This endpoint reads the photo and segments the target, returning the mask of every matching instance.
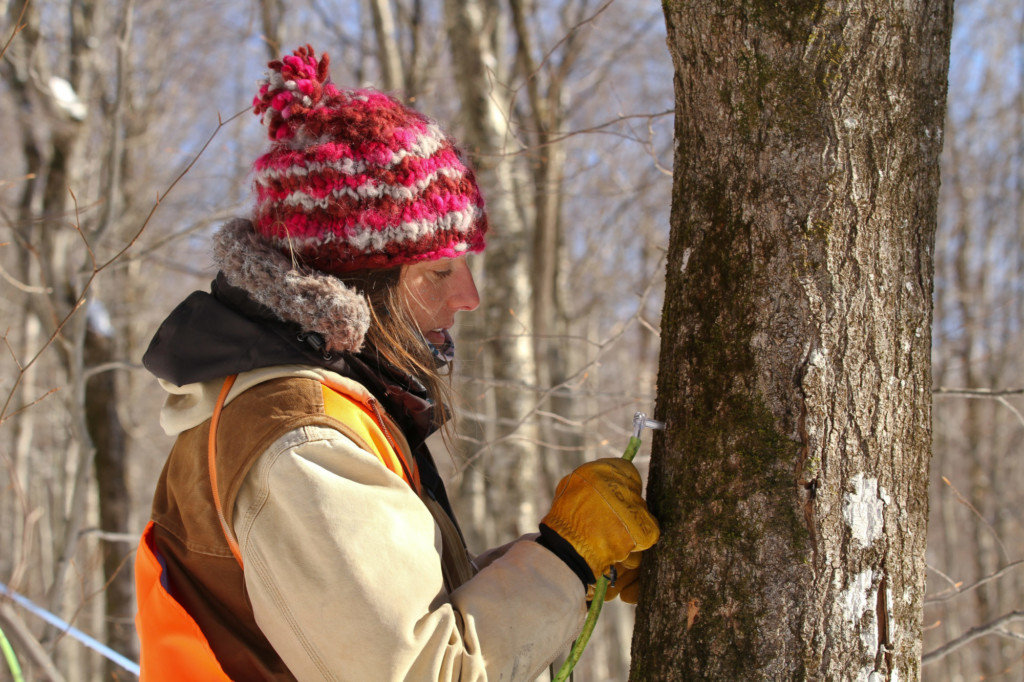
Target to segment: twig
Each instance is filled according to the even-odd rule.
[[[1010,410],[1017,417],[1018,423],[1019,421],[1023,427],[1024,425],[1024,415],[1003,396],[996,397],[997,402],[998,402]]]
[[[79,530],[79,537],[88,535],[92,537],[103,541],[115,543],[137,543],[140,536],[136,533],[118,533],[105,531],[99,528],[87,528]],[[108,585],[104,585],[104,590],[107,586]]]
[[[992,389],[980,388],[976,389],[958,388],[938,387],[933,389],[933,395],[940,395],[955,396],[975,398],[990,398],[1003,396],[1020,395],[1024,395],[1024,388],[1006,389]]]
[[[183,170],[179,173],[162,194],[158,194],[154,204],[136,233],[126,245],[98,268],[97,272],[101,271],[122,257],[139,239],[161,203],[175,188],[186,175],[190,172],[219,133],[221,129],[234,120],[251,111],[251,107],[246,107],[227,118],[223,120],[218,112],[218,125]]]
[[[927,563],[926,568],[930,571],[934,572],[946,581],[950,585],[949,589],[958,590],[960,585],[962,584],[962,581],[957,581],[933,566]]]
[[[1018,641],[1024,642],[1024,633],[1020,633],[1005,629],[999,628],[996,632],[1002,636]]]
[[[1018,560],[1007,565],[998,571],[981,579],[974,583],[964,588],[959,588],[961,583],[957,583],[950,580],[951,586],[933,597],[924,599],[925,604],[936,603],[946,601],[979,588],[986,584],[1002,577],[1012,570],[1024,565],[1024,560]],[[939,571],[934,572],[941,574]]]
[[[96,257],[89,240],[82,229],[80,220],[75,219],[74,228],[80,237],[89,256],[91,266],[94,273],[96,272]],[[74,215],[77,217],[80,213],[77,197],[72,188],[68,188],[74,207]]]
[[[1024,395],[1024,388],[1008,389],[988,389],[984,388],[972,389],[938,387],[933,390],[933,395],[940,396],[961,397],[971,399],[994,399],[1011,411],[1024,427],[1024,415],[1006,399],[1006,396]]]
[[[0,181],[0,188],[9,185],[35,179],[37,177],[35,173],[29,173],[23,176],[10,180],[4,179]],[[6,243],[0,244],[0,245],[1,246],[6,245]]]
[[[995,541],[1002,551],[1005,561],[1010,562],[1009,554],[1007,549],[992,526],[973,505],[970,501],[966,499],[950,481],[946,476],[942,477],[943,482],[952,489],[958,501],[972,511],[973,513],[991,533]]]
[[[1024,620],[1024,610],[1015,610],[1000,617],[986,624],[973,627],[962,635],[932,651],[925,654],[922,658],[922,665],[927,665],[941,659],[978,638],[990,634],[995,634],[1006,637],[1007,633],[1002,627],[1011,622]]]
[[[674,109],[651,113],[644,113],[621,115],[588,127],[562,132],[555,132],[552,137],[546,140],[525,145],[520,150],[513,152],[503,151],[490,154],[477,152],[478,157],[496,157],[505,158],[526,155],[538,149],[557,144],[581,135],[599,133],[619,123],[633,119],[645,119],[649,121],[674,114]],[[634,140],[636,139],[626,135],[622,135],[625,139]]]
[[[18,363],[19,370],[17,375],[0,412],[0,425],[10,418],[8,410],[16,392],[29,368],[33,366],[41,355],[54,343],[77,310],[85,303],[84,294],[72,306],[71,310],[58,323],[48,339],[26,364]],[[86,290],[92,280],[92,276],[86,286]]]
[[[57,386],[46,391],[43,395],[3,416],[0,420],[0,424],[9,419],[11,419],[17,416],[26,410],[40,403],[51,395],[56,393],[60,390]]]
[[[647,125],[648,131],[648,140],[643,146],[647,149],[648,153],[654,164],[655,169],[660,173],[667,176],[672,177],[673,173],[672,169],[666,167],[662,164],[655,148],[653,140],[655,135],[653,123],[654,117],[648,119]]]
[[[28,285],[18,280],[11,275],[0,265],[0,276],[12,286],[25,293],[38,294],[48,294],[52,293],[52,288],[46,287],[40,287]]]
[[[111,361],[91,367],[83,373],[83,380],[87,380],[94,376],[108,371],[119,370],[133,371],[143,369],[142,365],[120,361]]]
[[[0,60],[4,57],[15,37],[25,28],[24,17],[30,3],[26,0],[22,6],[18,17],[15,23],[15,26],[6,42],[0,50]]]
[[[599,364],[602,356],[622,338],[640,316],[646,300],[654,286],[655,278],[652,277],[641,294],[637,310],[630,319],[614,334],[599,344],[598,349],[593,359],[559,384],[542,390],[533,407],[516,420],[508,433],[483,446],[471,454],[463,461],[456,474],[460,475],[488,450],[502,442],[523,438],[514,432],[529,419],[536,415],[541,406],[548,398],[559,390],[574,383],[581,378],[585,378],[591,368]],[[661,257],[654,270],[660,269]]]
[[[57,324],[53,332],[40,349],[24,364],[19,363],[19,371],[0,411],[0,425],[14,415],[8,413],[12,401],[24,377],[25,373],[56,340],[72,317],[86,301],[86,296],[97,276],[106,269],[119,260],[131,249],[144,232],[160,204],[191,170],[199,160],[223,127],[251,109],[246,107],[225,120],[218,113],[218,125],[190,161],[161,194],[157,195],[155,202],[139,228],[127,243],[111,257],[101,264],[96,265],[94,254],[84,234],[76,224],[76,229],[86,243],[93,266],[92,272],[86,281],[71,309]]]

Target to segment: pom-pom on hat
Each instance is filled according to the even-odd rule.
[[[270,71],[254,100],[254,109],[267,128],[272,147],[254,163],[255,207],[252,222],[257,234],[270,245],[304,265],[333,274],[458,256],[482,250],[488,225],[483,200],[472,171],[457,146],[434,121],[384,93],[368,89],[338,89],[329,80],[327,53],[318,59],[309,45],[269,64]]]

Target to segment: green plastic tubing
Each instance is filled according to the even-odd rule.
[[[14,682],[24,682],[24,680],[18,659],[13,648],[4,633],[0,628],[0,649],[2,649],[4,657],[9,668]]]
[[[579,661],[595,627],[603,605],[605,595],[609,586],[609,579],[605,576],[601,576],[596,581],[591,603],[581,633],[574,643],[567,658],[551,682],[567,682],[575,666]],[[632,461],[636,455],[641,444],[641,439],[635,436],[630,438],[626,449],[622,457],[628,461]]]

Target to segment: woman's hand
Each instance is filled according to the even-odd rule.
[[[642,496],[642,482],[639,473],[631,462],[620,458],[606,458],[583,464],[559,482],[550,512],[540,522],[570,544],[591,570],[595,578],[607,574],[614,565],[618,574],[614,596],[623,592],[635,602],[637,587],[633,585],[642,552],[655,544],[660,533],[656,519],[649,512]]]

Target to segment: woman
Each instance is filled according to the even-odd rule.
[[[480,299],[465,256],[483,250],[487,220],[475,178],[451,140],[431,120],[378,91],[337,89],[328,79],[328,59],[307,46],[275,62],[254,103],[273,143],[254,166],[256,203],[252,219],[230,221],[215,236],[214,255],[219,271],[210,293],[194,292],[162,323],[143,361],[169,393],[160,421],[177,438],[158,484],[136,566],[144,679],[321,680],[533,680],[577,635],[585,612],[587,587],[616,565],[628,585],[643,551],[656,541],[658,530],[640,495],[640,478],[631,464],[610,458],[585,465],[563,480],[537,535],[470,560],[425,439],[444,421],[449,389],[440,371],[454,356],[450,330],[457,312],[476,309]]]

